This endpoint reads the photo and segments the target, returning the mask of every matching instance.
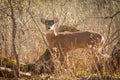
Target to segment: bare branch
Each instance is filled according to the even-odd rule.
[[[50,48],[43,35],[42,31],[39,27],[34,18],[29,10],[28,9],[29,14],[34,22],[37,28],[41,35],[44,42],[46,46],[52,55],[52,50]]]
[[[106,46],[111,44],[111,43],[119,38],[119,35],[117,36],[107,43],[105,46],[106,48]]]
[[[111,16],[104,17],[105,19],[109,18],[113,18],[119,14],[120,12],[119,10],[118,12],[117,12]]]
[[[120,2],[120,0],[113,0],[111,1]]]
[[[115,38],[110,41],[110,39],[120,31],[120,29],[117,30],[107,39],[105,43],[107,43],[103,46],[105,47],[112,42],[117,39],[118,39],[119,35],[115,37]]]
[[[111,19],[118,15],[120,12],[120,11],[118,11],[111,16],[104,16],[92,17],[85,17],[88,18],[97,18],[100,19],[98,18],[107,19]]]
[[[7,16],[11,17],[11,15],[6,12],[2,9],[0,9],[0,11],[7,15]]]
[[[106,43],[108,42],[109,44],[109,40],[118,32],[119,32],[119,29],[113,34],[109,37],[110,33],[110,29],[114,18],[116,16],[120,13],[120,11],[117,12],[111,16],[103,18],[105,19],[109,19],[107,18],[111,19],[111,21],[108,27],[109,27],[108,30],[107,38],[105,42]],[[106,46],[108,44],[104,45]]]

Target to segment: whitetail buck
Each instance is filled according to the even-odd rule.
[[[72,32],[68,31],[64,32],[56,32],[54,25],[54,24],[58,22],[58,19],[54,18],[56,19],[51,20],[47,20],[43,18],[41,18],[41,22],[44,24],[45,24],[47,32],[46,33],[46,38],[49,44],[50,48],[57,48],[59,51],[63,53],[63,55],[61,59],[63,59],[63,61],[65,60],[64,53],[66,56],[66,53],[72,50],[78,49],[79,48],[88,49],[92,49],[97,48],[99,51],[102,46],[104,42],[104,40],[103,36],[97,33],[93,32],[86,31],[84,32],[78,32],[80,31]]]

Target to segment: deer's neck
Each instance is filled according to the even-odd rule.
[[[54,47],[55,45],[54,44],[56,41],[56,35],[55,35],[53,30],[52,30],[47,33],[46,34],[46,38],[49,44],[49,46]]]

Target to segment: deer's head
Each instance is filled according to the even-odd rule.
[[[50,30],[54,28],[54,24],[58,22],[58,20],[59,19],[55,18],[52,20],[48,20],[44,18],[41,18],[41,22],[44,24],[45,24],[47,30]]]
[[[54,31],[54,35],[57,36],[57,33],[55,29],[54,24],[58,22],[58,20],[59,19],[55,18],[52,20],[48,20],[44,18],[41,18],[41,21],[44,25],[45,23],[45,25],[47,32],[52,31]]]

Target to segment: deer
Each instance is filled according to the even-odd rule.
[[[58,32],[63,32],[68,31],[72,32],[81,31],[76,28],[71,26],[65,25],[60,25],[58,29]]]
[[[93,49],[97,48],[98,51],[101,50],[102,46],[104,43],[104,37],[100,34],[96,32],[86,31],[82,32],[78,31],[73,32],[67,31],[61,32],[57,32],[55,28],[55,24],[56,22],[57,24],[58,20],[59,19],[55,18],[51,20],[45,19],[46,18],[41,18],[41,23],[43,23],[44,24],[46,28],[46,32],[45,36],[49,45],[49,46],[51,49],[56,48],[57,48],[57,50],[61,53],[62,53],[61,55],[63,56],[60,57],[60,61],[62,61],[62,65],[65,61],[66,59],[67,61],[67,53],[70,51],[78,49]],[[101,54],[101,55],[105,56],[102,54]],[[66,58],[64,57],[65,55],[66,57]]]

